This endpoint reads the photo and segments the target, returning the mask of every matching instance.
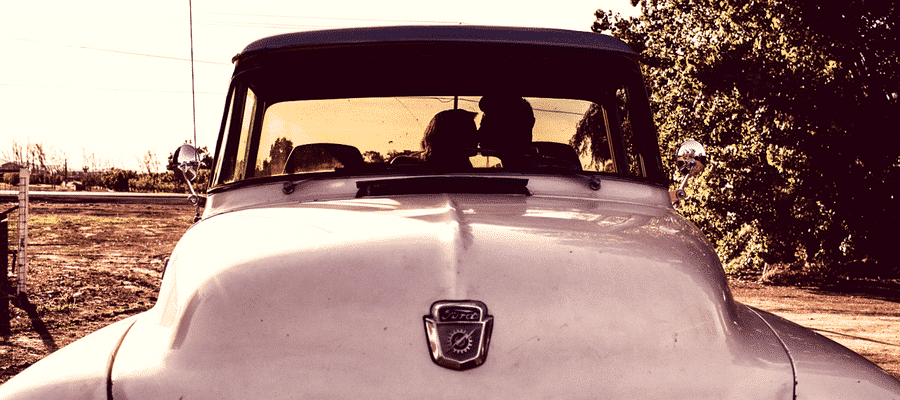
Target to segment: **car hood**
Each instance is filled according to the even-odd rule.
[[[791,398],[793,379],[790,362],[777,339],[759,316],[733,302],[720,265],[703,235],[669,208],[618,202],[545,198],[537,196],[490,196],[441,194],[280,205],[230,212],[207,218],[190,229],[173,253],[156,306],[139,319],[123,343],[112,372],[115,398],[156,398],[425,397],[492,397]],[[433,301],[467,299],[484,302],[493,318],[493,335],[485,364],[471,370],[457,371],[438,366],[430,359],[423,321]]]

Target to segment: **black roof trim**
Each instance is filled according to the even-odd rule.
[[[263,38],[250,44],[231,61],[235,62],[246,56],[261,53],[296,48],[312,48],[356,44],[373,44],[397,42],[413,43],[420,42],[444,42],[542,45],[567,48],[610,51],[632,55],[636,55],[624,42],[606,35],[594,33],[559,29],[460,25],[434,26],[398,26],[338,29],[296,32]]]

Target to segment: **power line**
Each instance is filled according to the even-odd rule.
[[[465,24],[459,21],[415,20],[389,19],[361,18],[329,17],[284,15],[250,14],[228,13],[222,12],[202,12],[198,14],[225,15],[248,17],[277,18],[300,19],[327,21],[380,22],[387,23],[447,24]],[[342,25],[299,24],[279,23],[267,22],[207,20],[197,22],[202,25],[209,26],[255,28],[286,30],[301,30],[313,28],[338,28]],[[185,58],[102,48],[80,45],[60,43],[52,43],[31,39],[18,37],[11,39],[57,46],[138,56],[190,62],[192,60]],[[192,62],[216,65],[233,65],[229,63],[197,60]]]
[[[370,22],[403,23],[436,24],[466,24],[461,21],[447,21],[425,20],[409,20],[387,19],[363,18],[332,17],[310,16],[284,15],[258,14],[226,13],[224,12],[202,12],[199,14],[227,15],[247,17],[283,18],[296,19],[328,20],[341,21]]]
[[[298,30],[296,31],[324,28],[335,28],[342,27],[339,25],[312,25],[306,24],[302,25],[292,24],[279,24],[256,22],[240,22],[218,21],[198,21],[196,25],[219,27],[257,28],[283,30]]]
[[[34,88],[59,89],[65,90],[90,91],[132,92],[145,93],[179,94],[190,94],[190,91],[166,90],[139,89],[129,88],[114,88],[90,86],[75,86],[53,85],[40,84],[36,85],[30,84],[0,83],[0,87],[11,87]],[[198,94],[209,95],[224,96],[226,92],[195,92]]]
[[[132,52],[110,49],[106,49],[87,46],[58,43],[51,43],[54,45],[82,49],[107,52],[130,55],[165,59],[190,62],[190,59],[177,57],[165,56],[144,53]],[[232,64],[228,63],[196,60],[194,62],[218,65],[226,65],[231,66]],[[51,44],[49,43],[32,39],[20,38],[12,38],[15,40],[25,41],[44,44]]]

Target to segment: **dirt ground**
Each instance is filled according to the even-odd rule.
[[[836,282],[818,287],[766,286],[757,283],[732,280],[730,284],[734,297],[742,303],[773,313],[810,329],[862,355],[900,379],[900,281],[857,280]]]
[[[95,204],[32,204],[30,208],[28,241],[27,302],[10,305],[9,337],[0,339],[0,382],[4,382],[48,354],[106,325],[150,308],[155,303],[164,261],[191,223],[193,209],[189,206]],[[16,216],[14,211],[10,216],[10,237],[15,238]],[[11,290],[15,294],[15,271],[10,267]],[[3,322],[0,314],[0,335],[3,330]],[[6,310],[0,302],[0,313]],[[2,211],[10,207],[1,204]]]
[[[27,301],[10,305],[9,337],[0,337],[0,384],[48,354],[106,325],[150,308],[155,302],[164,260],[190,225],[193,209],[188,206],[89,204],[31,204],[29,227]],[[733,293],[739,301],[782,316],[813,329],[863,355],[900,379],[900,282],[850,281],[826,287],[774,287],[734,280],[732,284]],[[13,214],[10,219],[11,237],[15,237],[16,222]],[[0,212],[8,208],[10,204],[0,204]],[[3,333],[3,320],[0,314],[0,335]],[[0,313],[6,309],[0,302]]]

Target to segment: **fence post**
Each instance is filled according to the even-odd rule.
[[[9,304],[11,300],[26,300],[27,290],[27,240],[28,192],[30,171],[26,168],[19,169],[20,176],[18,199],[18,205],[0,213],[0,339],[7,340],[11,334],[10,318],[11,320]],[[15,261],[17,283],[16,296],[10,296],[9,273],[9,257],[12,253],[9,249],[9,233],[8,214],[18,208],[17,233],[17,241]]]
[[[8,289],[9,279],[8,275],[9,269],[9,254],[8,220],[7,213],[16,208],[15,208],[0,213],[0,338],[6,340],[11,334],[10,318],[11,319],[9,304],[10,304],[10,297]]]
[[[20,168],[18,218],[17,224],[18,226],[18,244],[17,249],[18,251],[16,259],[17,263],[17,297],[21,299],[26,296],[27,288],[27,225],[29,206],[28,200],[29,180],[29,168]]]

